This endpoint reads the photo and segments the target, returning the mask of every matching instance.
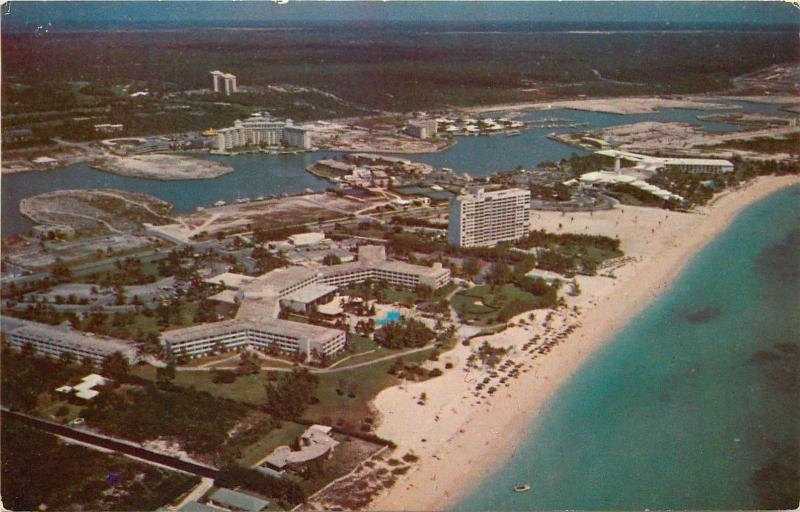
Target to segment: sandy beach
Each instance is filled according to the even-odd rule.
[[[719,194],[709,206],[692,213],[676,213],[659,209],[623,206],[607,211],[588,213],[533,212],[532,227],[555,232],[595,233],[620,238],[626,257],[601,269],[597,276],[577,278],[582,293],[576,297],[566,296],[569,306],[560,310],[546,323],[547,311],[538,311],[532,322],[527,312],[514,319],[510,328],[494,335],[473,339],[470,348],[460,345],[440,357],[439,366],[451,361],[454,369],[431,381],[405,384],[382,391],[373,402],[382,419],[376,434],[397,442],[397,455],[412,452],[420,458],[408,473],[370,505],[373,510],[436,510],[451,506],[492,470],[506,461],[536,415],[544,409],[567,380],[626,323],[669,287],[693,255],[725,229],[742,209],[781,188],[800,183],[798,176],[762,177],[737,190]],[[519,370],[518,378],[509,378],[507,384],[491,381],[499,390],[492,396],[475,392],[475,384],[488,377],[488,372],[466,366],[467,357],[484,340],[509,349],[507,356]],[[424,405],[417,404],[423,391],[427,397]]]

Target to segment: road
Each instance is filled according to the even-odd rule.
[[[217,468],[186,460],[145,449],[131,442],[72,428],[17,412],[13,412],[2,406],[2,417],[4,421],[15,419],[42,431],[76,440],[83,443],[110,450],[187,473],[207,478],[216,478],[219,472]]]
[[[300,367],[308,369],[311,373],[320,374],[326,374],[347,371],[383,362],[389,360],[413,354],[434,348],[435,344],[430,344],[425,346],[413,349],[400,353],[392,354],[379,358],[339,368],[317,368],[301,365]],[[236,368],[232,366],[233,367],[179,367],[175,370],[188,372],[195,371],[211,371],[227,369],[231,370]],[[292,372],[299,367],[284,368],[270,368],[263,368],[270,371],[283,372]],[[218,361],[213,364],[220,363]]]

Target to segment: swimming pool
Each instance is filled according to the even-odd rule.
[[[388,323],[397,322],[401,319],[402,315],[399,311],[390,311],[385,314],[383,318],[376,320],[375,324],[379,327]]]

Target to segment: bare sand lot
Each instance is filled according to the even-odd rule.
[[[679,213],[656,209],[626,206],[601,212],[565,214],[535,211],[532,226],[554,232],[591,233],[620,238],[626,257],[607,263],[596,276],[577,278],[582,292],[578,297],[565,296],[569,307],[559,309],[548,321],[545,312],[536,312],[534,321],[525,313],[512,320],[512,327],[500,333],[471,340],[470,348],[461,345],[441,355],[438,366],[450,362],[455,366],[436,379],[389,388],[380,393],[373,402],[382,419],[376,433],[398,443],[397,453],[414,452],[420,459],[393,487],[371,503],[372,510],[438,510],[452,506],[491,470],[506,461],[533,418],[555,397],[559,388],[621,327],[658,295],[666,291],[691,257],[724,229],[744,207],[785,186],[800,183],[798,176],[763,177],[737,190],[719,195],[710,206],[693,213]],[[479,364],[467,364],[467,359],[484,340],[509,350],[503,359],[510,359],[518,374],[503,385]],[[492,395],[475,391],[475,384],[488,378],[498,390]],[[424,405],[419,405],[421,393],[425,393]]]
[[[672,108],[692,110],[714,110],[737,109],[741,107],[735,105],[720,103],[713,103],[711,97],[706,101],[697,101],[693,99],[675,99],[652,97],[625,97],[621,98],[588,99],[582,100],[566,100],[547,102],[540,101],[536,102],[474,107],[463,110],[473,114],[482,114],[491,112],[515,110],[534,110],[567,109],[579,110],[624,115],[653,113],[665,108]]]
[[[78,232],[84,231],[122,233],[140,229],[143,223],[160,224],[171,221],[170,213],[173,205],[154,197],[140,193],[111,189],[91,189],[89,190],[60,190],[25,198],[20,201],[20,212],[37,224],[70,226]]]
[[[372,197],[358,198],[327,193],[313,193],[273,199],[257,199],[245,202],[207,208],[194,213],[181,215],[177,218],[180,223],[150,228],[166,235],[171,238],[184,241],[195,236],[212,236],[220,232],[242,227],[268,229],[275,226],[307,223],[350,218],[362,211],[368,210],[387,201]]]
[[[313,145],[322,149],[353,152],[384,153],[401,153],[406,154],[439,152],[451,146],[455,142],[451,140],[435,139],[418,139],[386,129],[370,129],[365,127],[333,122],[318,122],[313,127],[312,137]]]
[[[233,168],[221,163],[182,155],[162,154],[151,154],[147,155],[127,156],[126,157],[110,156],[92,163],[92,168],[124,176],[158,180],[179,180],[212,179],[233,172]]]
[[[552,137],[564,143],[585,147],[583,140],[586,136],[604,142],[608,145],[616,148],[647,153],[669,151],[679,154],[694,154],[699,151],[720,153],[715,147],[731,141],[744,141],[764,138],[781,139],[796,133],[800,133],[800,126],[781,126],[761,127],[731,132],[708,132],[699,127],[683,123],[646,121],[632,124],[615,126],[587,132],[567,133]],[[732,155],[734,151],[725,151],[724,156]],[[788,155],[778,154],[774,158],[788,157]],[[598,149],[587,145],[587,149]]]

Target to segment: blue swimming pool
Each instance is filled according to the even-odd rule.
[[[388,311],[383,318],[376,320],[375,324],[378,326],[386,325],[385,324],[399,321],[402,316],[399,311]]]

